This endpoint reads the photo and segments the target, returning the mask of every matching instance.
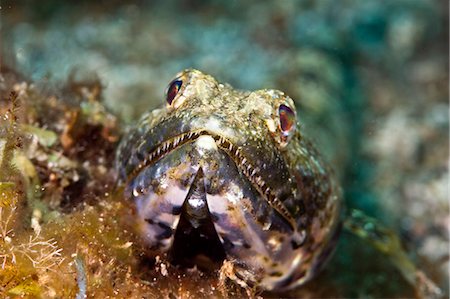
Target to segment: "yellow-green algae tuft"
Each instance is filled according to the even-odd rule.
[[[37,87],[10,69],[3,68],[0,73],[4,82],[0,86],[1,97],[0,102],[0,194],[0,298],[24,297],[29,298],[137,298],[219,298],[253,297],[261,295],[252,289],[243,289],[229,280],[230,275],[227,263],[217,272],[205,273],[196,269],[180,269],[169,264],[164,255],[151,260],[146,257],[146,251],[130,224],[133,211],[120,196],[120,190],[115,190],[115,174],[113,168],[114,151],[121,134],[121,127],[117,120],[101,103],[102,86],[98,80],[76,82],[70,78],[66,84],[56,89]],[[344,272],[364,272],[365,264],[354,264],[355,269],[346,269],[347,265],[336,259],[318,277],[300,289],[294,290],[281,295],[285,297],[341,297],[345,292],[346,283],[339,280]],[[357,241],[352,239],[340,247],[348,255],[380,265],[379,272],[396,281],[403,297],[413,296],[414,291],[403,278],[396,274],[393,266],[383,257],[372,251],[346,245]],[[264,297],[277,297],[281,294],[263,293]],[[402,262],[392,254],[393,262]]]
[[[76,82],[69,80],[64,87],[55,90],[38,88],[24,80],[14,71],[4,68],[1,74],[4,79],[1,92],[10,95],[1,99],[0,108],[2,113],[1,126],[0,215],[0,298],[24,297],[29,298],[85,298],[145,298],[178,297],[189,298],[241,296],[246,292],[226,281],[219,281],[219,273],[203,273],[195,269],[182,270],[169,265],[162,256],[150,261],[130,227],[131,210],[114,189],[114,173],[112,164],[115,147],[121,132],[115,117],[109,113],[100,102],[102,85],[97,81]]]

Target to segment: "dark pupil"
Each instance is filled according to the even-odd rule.
[[[167,92],[167,96],[166,98],[169,105],[171,105],[174,99],[179,91],[182,84],[182,81],[180,80],[174,80],[170,85]]]
[[[281,129],[286,132],[290,130],[292,128],[293,122],[294,112],[287,106],[282,104],[279,108],[280,121]]]

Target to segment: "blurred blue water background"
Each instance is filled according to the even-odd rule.
[[[12,66],[41,86],[63,84],[69,77],[78,79],[98,77],[104,86],[103,97],[106,105],[128,124],[144,111],[162,104],[164,87],[178,71],[187,68],[197,68],[240,89],[276,88],[284,91],[296,100],[300,117],[308,134],[319,143],[321,149],[341,175],[348,206],[361,209],[395,228],[402,236],[412,256],[443,288],[448,290],[448,240],[450,221],[448,203],[448,2],[420,0],[272,1],[202,1],[198,0],[170,1],[68,1],[1,1],[2,64]],[[348,291],[347,296],[357,296],[395,293],[398,287],[392,284],[392,276],[382,274],[384,269],[374,269],[374,276],[364,277],[349,270],[337,283],[357,283],[361,288]],[[353,256],[344,253],[335,263],[335,273]],[[341,245],[341,251],[348,250],[348,242]],[[381,286],[387,289],[386,293],[378,293]],[[357,271],[372,271],[363,267]]]

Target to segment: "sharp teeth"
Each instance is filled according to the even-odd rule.
[[[260,185],[261,179],[262,178],[258,176],[256,179],[258,185]]]
[[[251,174],[251,176],[254,176],[256,174],[256,170],[254,168]]]
[[[245,165],[246,161],[247,161],[246,158],[243,158],[242,163],[241,161],[242,165]]]

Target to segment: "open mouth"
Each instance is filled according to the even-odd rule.
[[[202,168],[199,168],[180,211],[180,218],[174,236],[174,240],[169,253],[169,258],[173,264],[189,267],[197,266],[203,270],[214,270],[219,268],[226,256],[225,249],[219,238],[213,223],[210,211],[207,204],[204,177]]]
[[[202,136],[211,136],[214,140],[219,148],[228,154],[232,159],[238,168],[246,177],[250,181],[253,186],[269,204],[272,208],[280,214],[282,219],[287,222],[294,232],[296,229],[296,222],[283,203],[264,180],[260,174],[260,170],[252,165],[249,160],[244,154],[240,147],[235,145],[227,139],[222,136],[209,132],[206,130],[196,130],[178,135],[163,142],[147,155],[143,161],[132,171],[128,177],[130,179],[135,177],[147,167],[159,160],[166,155],[184,144],[195,141]]]

